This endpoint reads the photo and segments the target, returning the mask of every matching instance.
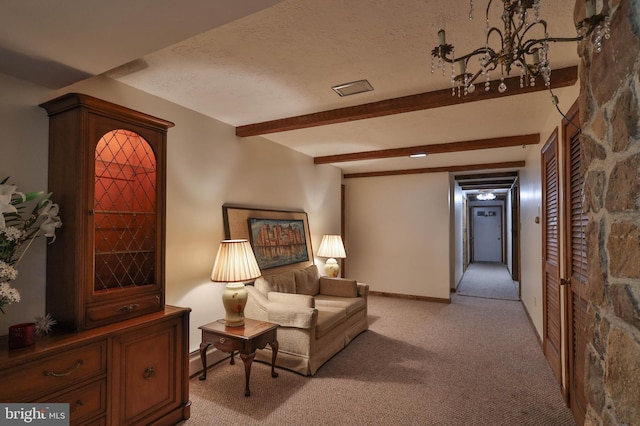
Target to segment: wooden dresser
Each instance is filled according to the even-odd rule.
[[[0,402],[47,402],[70,403],[71,425],[173,425],[190,416],[190,404],[188,390],[188,329],[190,309],[167,306],[162,311],[86,331],[53,335],[38,339],[34,346],[8,351],[6,337],[0,344]]]

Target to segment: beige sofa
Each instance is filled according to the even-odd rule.
[[[249,318],[276,323],[280,325],[277,332],[279,347],[276,365],[308,376],[314,375],[319,368],[359,334],[368,329],[367,308],[368,285],[351,280],[338,278],[320,277],[316,266],[312,265],[303,269],[291,270],[272,275],[266,275],[257,279],[254,284],[246,287],[249,294],[244,316]],[[271,348],[256,351],[256,360],[271,362]]]

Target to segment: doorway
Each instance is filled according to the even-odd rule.
[[[472,262],[503,262],[503,231],[502,210],[502,206],[474,206],[472,209],[472,233],[473,249]]]

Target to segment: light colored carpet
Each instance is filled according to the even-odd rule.
[[[453,294],[451,305],[375,296],[369,298],[370,329],[359,336],[321,368],[314,377],[306,377],[281,369],[278,378],[271,378],[269,365],[254,362],[251,377],[252,396],[244,397],[244,369],[241,361],[232,366],[226,360],[210,368],[207,381],[199,381],[197,376],[190,380],[191,419],[182,423],[186,426],[215,425],[463,425],[575,425],[572,416],[564,404],[559,388],[538,344],[521,304],[508,301],[463,297]]]
[[[513,281],[505,264],[488,262],[478,262],[470,264],[464,274],[456,291],[458,295],[507,300],[519,300],[517,282]]]

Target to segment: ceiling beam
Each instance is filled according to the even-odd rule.
[[[488,92],[480,88],[472,93],[459,98],[451,95],[451,88],[384,100],[376,102],[280,119],[258,123],[244,125],[236,127],[236,135],[240,137],[247,137],[333,124],[429,109],[502,97],[548,90],[542,82],[532,87],[527,85],[520,89],[519,77],[505,78],[505,82],[509,88],[506,92],[501,94],[494,88]],[[577,81],[577,66],[554,70],[551,85],[551,89],[575,85]],[[499,84],[495,80],[492,85]]]
[[[525,161],[514,161],[512,162],[490,163],[469,165],[453,166],[413,169],[372,172],[356,173],[344,174],[343,178],[381,177],[382,176],[416,174],[433,173],[446,172],[457,172],[477,170],[508,168],[520,168],[525,167]]]
[[[525,135],[504,137],[467,141],[399,148],[333,155],[318,157],[314,157],[314,164],[324,164],[354,161],[401,157],[407,157],[411,155],[420,153],[429,154],[449,153],[485,149],[499,148],[529,145],[537,145],[540,141],[540,134]]]
[[[497,179],[504,178],[515,178],[518,176],[518,172],[501,172],[499,173],[493,173],[473,174],[469,174],[457,175],[453,178],[458,181],[477,180]]]

